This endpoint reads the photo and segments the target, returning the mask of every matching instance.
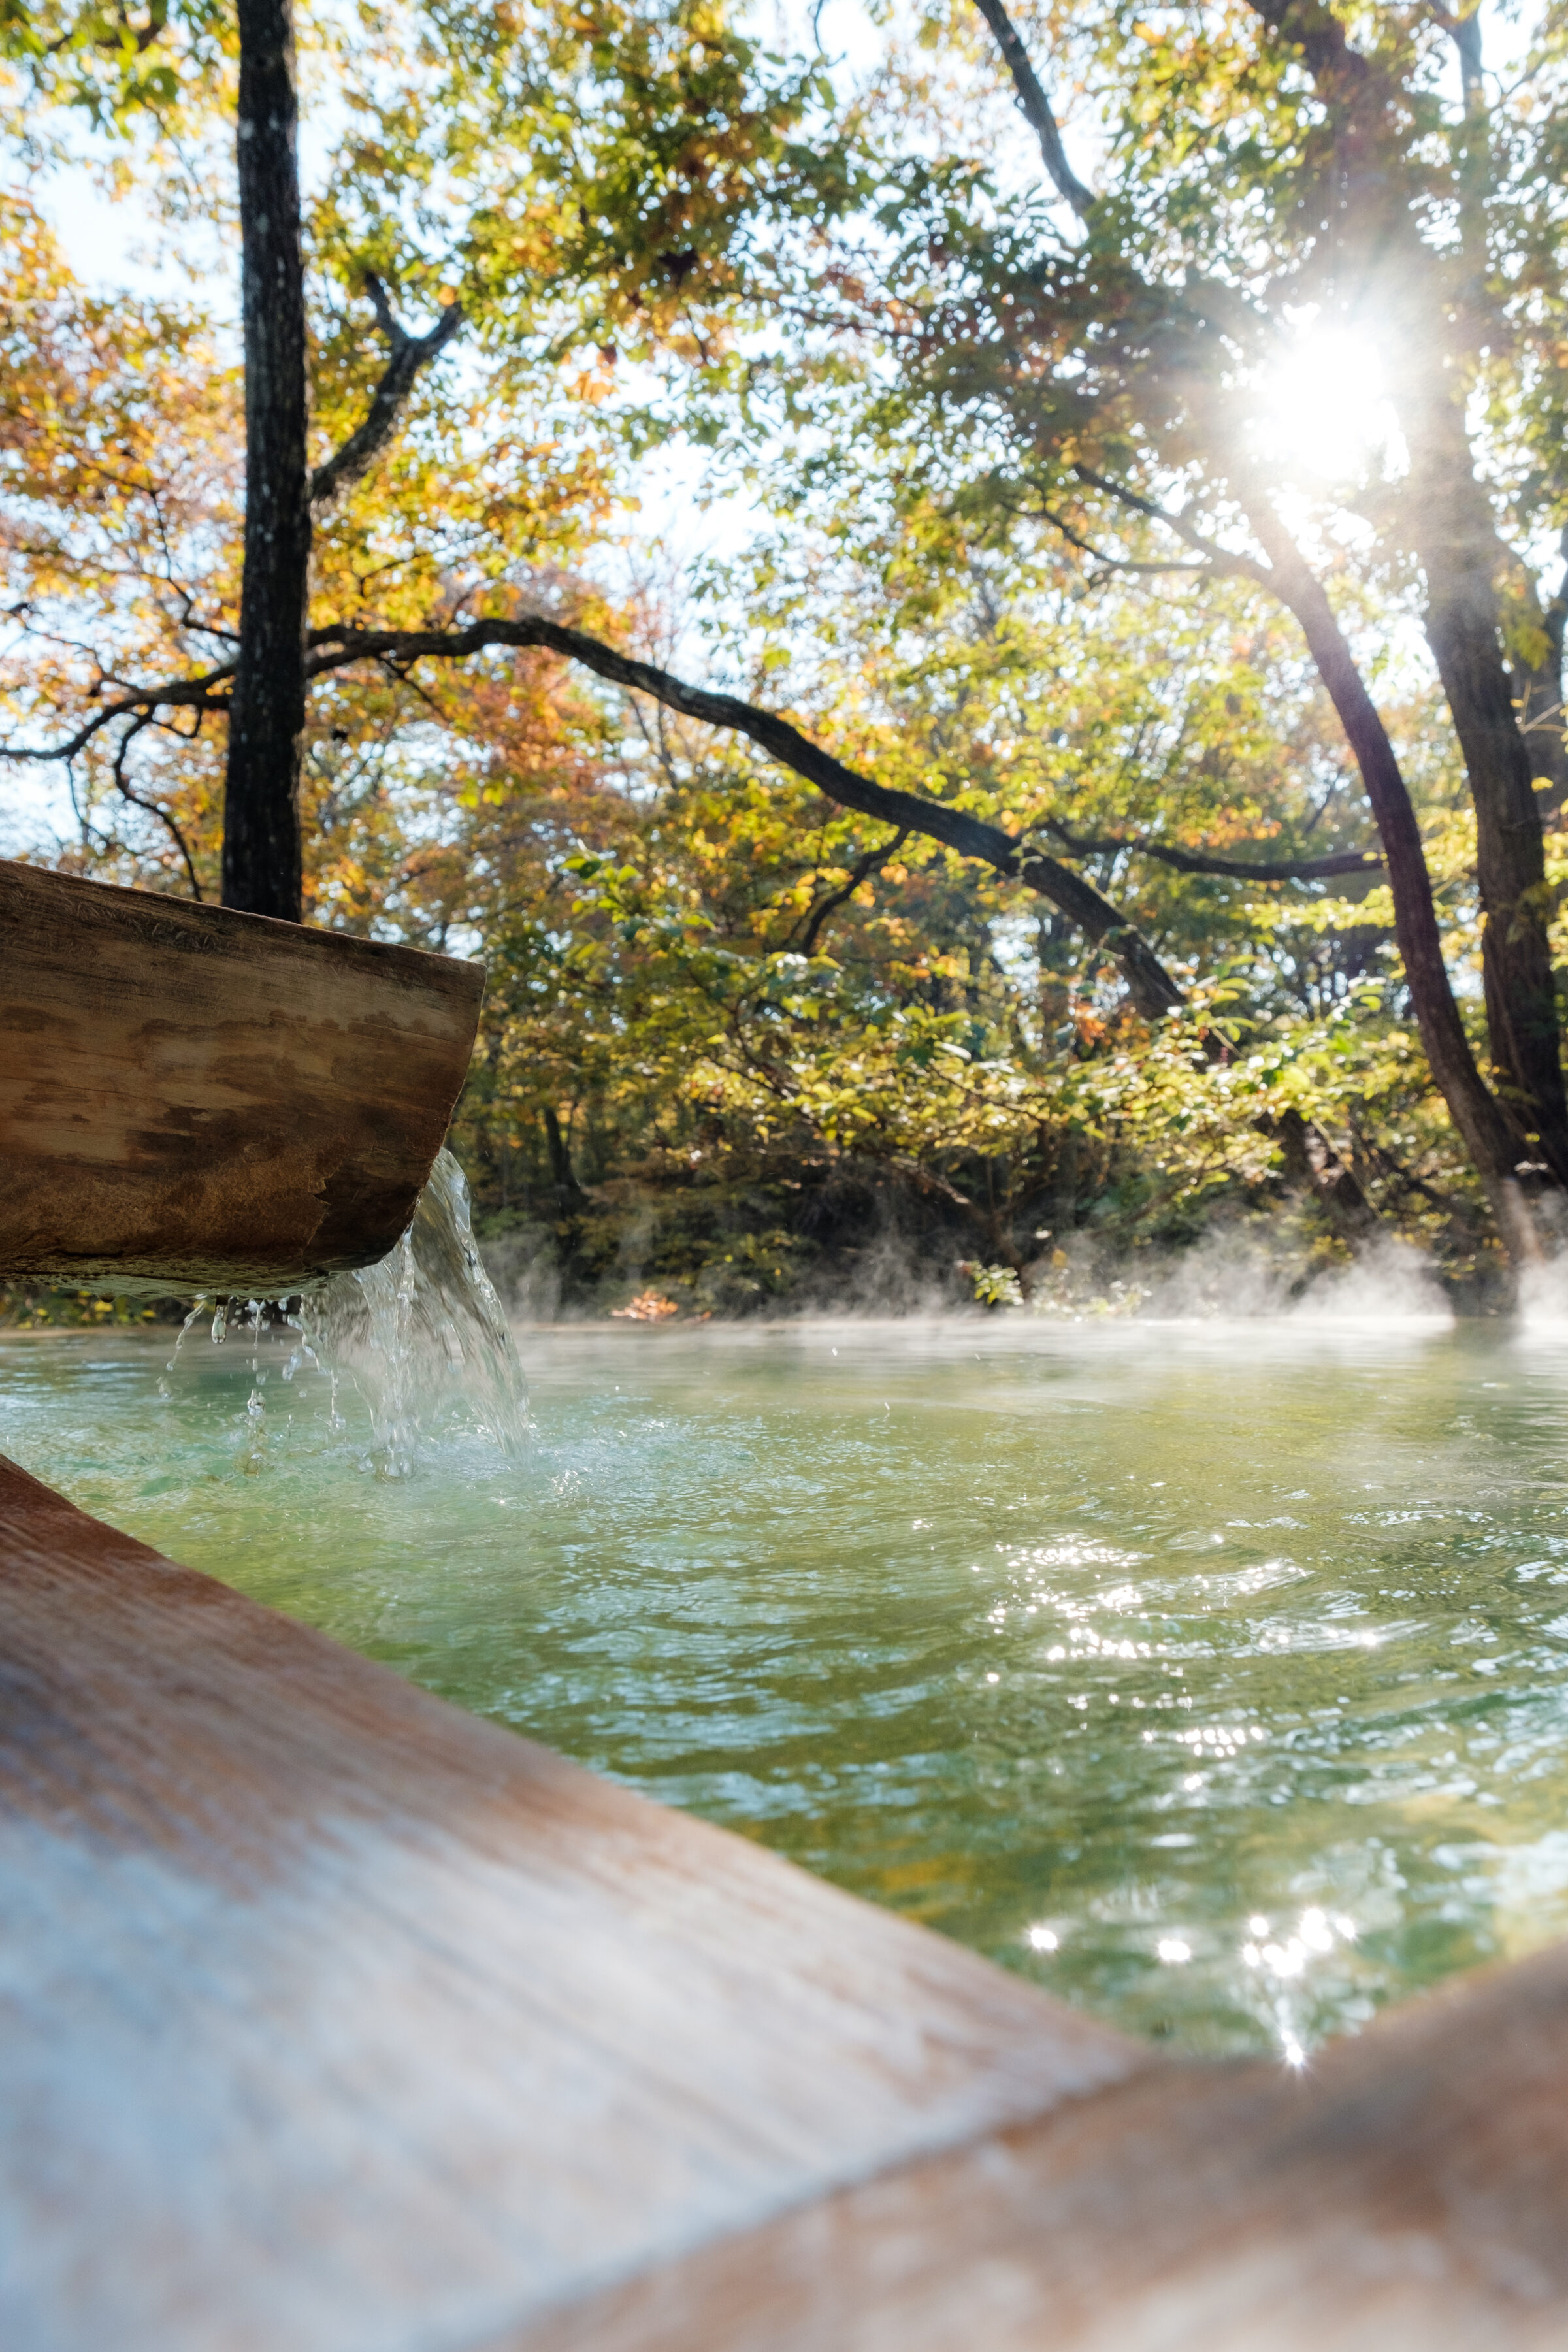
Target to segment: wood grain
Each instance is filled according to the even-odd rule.
[[[0,1467],[0,2344],[18,2352],[431,2352],[502,2338],[611,2284],[887,2169],[1055,2110],[1152,2065],[1147,2053],[935,1936],[855,1901],[742,1840],[654,1806],[410,1687],[396,1677],[93,1521],[8,1464]]]
[[[0,1276],[266,1296],[382,1256],[398,1238],[443,1139],[468,1064],[483,986],[482,966],[0,862]]]

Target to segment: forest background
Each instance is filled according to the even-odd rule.
[[[828,7],[797,17],[708,5],[340,5],[300,11],[314,512],[311,689],[300,777],[306,920],[487,960],[481,1045],[454,1130],[491,1262],[525,1307],[658,1314],[963,1299],[1079,1311],[1233,1292],[1239,1265],[1276,1300],[1366,1255],[1420,1256],[1461,1306],[1497,1306],[1522,1254],[1512,1190],[1550,1247],[1565,1168],[1556,1000],[1562,948],[1563,398],[1562,19],[1477,15],[1310,7]],[[0,678],[13,799],[6,853],[182,896],[220,895],[227,675],[239,612],[245,464],[232,152],[238,21],[216,0],[0,2],[6,166],[0,192]],[[1446,632],[1442,567],[1468,530],[1506,706],[1492,732],[1522,744],[1529,824],[1490,800],[1474,714],[1489,658]],[[52,226],[84,180],[128,206],[156,267],[109,283]],[[1430,520],[1462,477],[1469,504],[1437,546]],[[649,664],[628,693],[583,646]],[[1441,966],[1421,979],[1420,887]],[[1379,741],[1414,820],[1401,836]],[[1537,862],[1500,864],[1510,821]]]

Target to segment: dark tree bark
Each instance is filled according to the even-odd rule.
[[[1058,190],[1081,219],[1087,217],[1095,203],[1093,193],[1078,179],[1068,163],[1053,110],[1034,69],[1024,44],[1009,18],[1002,0],[976,0],[976,5],[996,41],[1016,92],[1022,111],[1035,132],[1048,173]]]
[[[1153,1021],[1184,1005],[1184,994],[1145,939],[1090,882],[1026,840],[949,805],[874,782],[835,758],[780,717],[734,697],[700,688],[578,631],[540,617],[479,620],[460,630],[375,631],[344,627],[316,631],[308,665],[313,677],[363,659],[380,659],[399,670],[422,658],[463,659],[492,646],[542,646],[705,724],[744,735],[784,766],[817,786],[834,803],[938,842],[1023,884],[1057,906],[1083,934],[1115,958],[1138,1011]]]
[[[225,804],[223,898],[228,906],[298,922],[302,916],[299,788],[306,693],[305,652],[310,536],[307,442],[306,333],[297,153],[297,110],[290,0],[237,0],[240,43],[237,154],[242,257],[247,447],[245,536],[239,648],[230,710]]]
[[[1534,789],[1531,752],[1521,727],[1501,635],[1498,575],[1502,556],[1486,494],[1476,481],[1461,415],[1447,394],[1429,391],[1401,403],[1412,459],[1409,492],[1415,544],[1427,583],[1426,632],[1462,751],[1477,820],[1478,877],[1483,910],[1483,979],[1491,1055],[1504,1087],[1559,1184],[1568,1186],[1568,1108],[1549,934],[1550,913],[1541,811]]]
[[[435,326],[423,337],[411,336],[397,320],[378,278],[369,275],[364,287],[390,349],[391,358],[363,421],[345,443],[312,474],[309,484],[311,507],[328,505],[340,492],[361,480],[395,434],[417,375],[458,331],[464,318],[461,303],[454,301],[443,310]]]
[[[1236,858],[1207,852],[1189,850],[1142,835],[1080,835],[1057,818],[1047,819],[1047,827],[1073,856],[1085,856],[1129,852],[1159,862],[1186,875],[1265,883],[1297,880],[1310,880],[1373,874],[1386,863],[1377,852],[1367,850],[1344,851],[1321,856],[1281,860]]]
[[[1039,894],[1117,961],[1139,1012],[1154,1020],[1184,1006],[1184,992],[1133,924],[1086,878],[1045,853],[1037,845],[950,805],[878,783],[843,764],[778,716],[729,696],[700,689],[583,633],[541,617],[481,619],[463,627],[410,631],[334,626],[313,630],[305,666],[308,681],[362,662],[377,662],[400,676],[423,658],[464,659],[493,646],[543,647],[703,723],[743,734],[787,768],[817,785],[832,802],[942,844]],[[227,712],[232,667],[226,666],[198,677],[135,689],[100,707],[91,719],[47,756],[66,760],[119,717],[169,708]]]
[[[1049,1235],[1058,1245],[1073,1234],[1076,1223],[1082,1139],[1077,1130],[1069,1128],[1060,1137],[1051,1177],[1046,1213],[1049,1222]]]
[[[555,1108],[547,1103],[543,1110],[543,1122],[553,1189],[558,1205],[563,1212],[573,1213],[584,1207],[587,1197],[574,1170],[569,1148]]]
[[[1329,1139],[1297,1109],[1290,1107],[1275,1118],[1258,1121],[1259,1127],[1279,1144],[1283,1175],[1289,1187],[1314,1197],[1334,1233],[1352,1244],[1369,1242],[1380,1229],[1381,1221],[1352,1170],[1345,1166]]]
[[[1564,1091],[1555,986],[1548,933],[1549,909],[1541,817],[1535,803],[1530,756],[1515,719],[1496,631],[1487,626],[1461,588],[1436,603],[1426,625],[1464,752],[1478,822],[1478,874],[1485,919],[1482,942],[1486,1010],[1493,1062],[1559,1184],[1568,1185],[1568,1097]]]
[[[901,828],[891,839],[860,857],[849,871],[844,884],[829,893],[811,908],[799,940],[798,953],[807,957],[814,955],[824,926],[835,912],[849,902],[857,890],[892,858],[908,839],[908,828]]]
[[[1228,333],[1235,297],[1190,280],[1178,297],[1146,287],[1154,309],[1173,305],[1174,377],[1189,367],[1186,426],[1207,427],[1215,469],[1233,481],[1269,560],[1268,583],[1297,617],[1355,755],[1384,843],[1407,983],[1433,1075],[1467,1145],[1514,1261],[1540,1255],[1520,1181],[1521,1163],[1544,1164],[1558,1183],[1568,1186],[1568,1114],[1549,950],[1542,820],[1503,653],[1496,582],[1502,551],[1464,431],[1463,411],[1440,364],[1447,341],[1437,263],[1415,226],[1397,115],[1373,61],[1352,47],[1342,24],[1322,0],[1251,0],[1269,31],[1303,58],[1336,133],[1323,193],[1327,253],[1384,293],[1389,318],[1384,341],[1396,352],[1396,397],[1413,456],[1408,509],[1428,589],[1427,627],[1477,806],[1489,1038],[1510,1102],[1500,1103],[1478,1068],[1448,982],[1418,824],[1391,743],[1320,583],[1294,546],[1231,437],[1202,415],[1208,373],[1191,345],[1191,316],[1217,309],[1211,324]],[[1001,0],[976,0],[996,38],[1058,190],[1087,215],[1039,85]]]
[[[1254,509],[1248,519],[1270,559],[1272,585],[1300,624],[1357,761],[1384,847],[1394,908],[1396,936],[1416,1021],[1433,1076],[1470,1155],[1514,1262],[1539,1256],[1539,1246],[1519,1178],[1520,1163],[1532,1157],[1521,1129],[1489,1088],[1475,1061],[1447,974],[1418,822],[1394,751],[1321,586],[1268,508]]]

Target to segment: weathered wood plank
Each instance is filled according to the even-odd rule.
[[[0,1276],[267,1295],[383,1255],[399,1238],[442,1140],[468,1063],[483,986],[482,966],[0,862]]]
[[[1136,2074],[1086,2102],[818,2201],[484,2347],[484,2352],[1560,2352],[1568,2333],[1568,1955],[1562,1948],[1398,2009],[1361,2038],[1329,2047],[1299,2079],[1264,2063],[1190,2064]]]
[[[0,1471],[0,2344],[24,2352],[434,2352],[512,2336],[589,2294],[883,2170],[1045,2115],[1152,2067],[1148,2053],[942,1939],[851,1899],[737,1838],[664,1811],[478,1720],[90,1519],[8,1464]]]

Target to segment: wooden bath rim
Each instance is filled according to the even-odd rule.
[[[817,1881],[751,1843],[620,1790],[119,1534],[0,1459],[0,2343],[20,2352],[1558,2352],[1568,2340],[1568,1948],[1560,1947],[1405,2004],[1291,2075],[1273,2062],[1174,2061],[1129,2040],[942,1937]]]
[[[468,1066],[484,985],[483,965],[0,861],[0,1278],[157,1293],[278,1296],[381,1258],[401,1236],[444,1138]]]

